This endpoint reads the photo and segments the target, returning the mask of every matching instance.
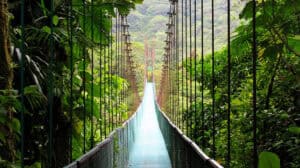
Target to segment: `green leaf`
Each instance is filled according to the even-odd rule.
[[[295,51],[300,52],[300,35],[296,35],[293,37],[289,37],[288,39],[288,43],[290,46],[291,47],[295,50]]]
[[[265,152],[261,152],[259,156],[259,168],[280,168],[280,161],[279,157],[274,153],[270,152],[263,151]]]
[[[298,134],[299,136],[300,132],[300,127],[294,126],[290,126],[288,129],[288,131],[294,134]]]
[[[46,96],[42,94],[40,90],[39,92],[39,88],[35,85],[29,85],[24,88],[24,95],[26,99],[31,107],[33,109],[37,108],[42,107],[46,104],[47,104],[47,100]]]
[[[12,121],[12,127],[14,131],[19,133],[21,127],[20,124],[19,120],[15,118],[13,118]]]
[[[51,33],[51,31],[50,27],[46,26],[43,26],[42,29],[43,31],[49,34]]]
[[[41,0],[41,7],[43,11],[44,16],[48,15],[47,14],[47,11],[45,5],[44,0]]]
[[[251,1],[249,2],[248,2],[240,14],[240,19],[248,19],[252,17],[252,12],[253,2]]]
[[[56,15],[54,15],[52,19],[53,24],[56,26],[58,25],[59,21],[59,17]]]
[[[134,3],[138,4],[142,4],[143,2],[143,0],[135,0]]]

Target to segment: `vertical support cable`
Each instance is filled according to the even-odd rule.
[[[111,52],[111,47],[110,42],[111,40],[110,35],[110,31],[109,29],[107,36],[107,53],[108,51],[107,60],[107,71],[108,69],[107,76],[108,92],[109,92],[108,95],[108,100],[107,105],[108,103],[108,108],[106,109],[108,112],[109,131],[110,133],[112,130],[112,123],[111,118],[112,120],[111,101],[111,93],[110,91],[111,87],[110,83],[111,69],[110,63],[111,55],[112,55]],[[108,15],[107,18],[107,19],[111,19]]]
[[[178,108],[175,109],[177,109],[176,118],[176,122],[175,122],[178,127],[179,125],[179,93],[180,89],[179,84],[179,39],[178,41],[179,35],[179,25],[178,27],[179,21],[179,15],[178,10],[179,6],[178,8],[179,3],[180,2],[176,1],[176,25],[175,23],[176,27],[176,47],[175,45],[176,49],[176,79],[177,77],[176,81],[177,91],[176,95],[177,97],[176,104]]]
[[[204,122],[205,118],[204,109],[204,30],[203,32],[204,26],[204,14],[203,1],[205,0],[201,0],[201,126],[201,134],[202,148],[204,148],[205,147],[204,134],[205,127]]]
[[[49,79],[48,88],[48,115],[49,123],[48,136],[49,140],[48,149],[48,167],[51,168],[52,166],[53,145],[53,84],[54,76],[53,78],[54,54],[54,29],[53,21],[54,11],[54,1],[52,0],[50,0],[50,21],[51,19],[50,26],[50,62],[48,70]]]
[[[175,2],[173,2],[172,11],[173,11],[172,14],[173,12],[172,19],[172,37],[173,35],[172,46],[173,49],[172,54],[172,88],[173,104],[173,121],[175,121],[176,115],[176,110],[175,105],[176,107],[175,100],[176,96],[175,95],[176,77],[175,75],[176,71],[175,73],[176,67],[175,68],[176,52],[176,34],[175,30],[176,32],[175,26],[176,28],[175,21],[176,17],[174,16],[176,15],[175,10]]]
[[[70,157],[69,159],[69,163],[72,162],[72,142],[73,124],[73,70],[74,72],[73,67],[73,37],[72,20],[73,22],[72,17],[73,17],[72,12],[73,8],[72,7],[72,0],[70,0],[69,7],[69,29],[70,35],[69,39],[70,55],[70,90],[69,111],[70,119],[70,123],[69,130],[70,128],[69,147],[70,145],[69,152]]]
[[[118,12],[116,7],[116,11],[115,26],[115,74],[118,75]],[[117,90],[116,88],[114,93],[115,95],[115,117],[116,127],[118,127],[118,105],[119,107],[118,102],[118,97]]]
[[[192,106],[192,93],[193,95],[192,91],[193,87],[192,86],[192,46],[193,48],[192,39],[192,2],[193,1],[189,0],[189,46],[190,44],[189,49],[189,68],[190,66],[189,73],[189,89],[190,87],[189,96],[189,101],[190,107],[193,107]],[[192,122],[193,114],[190,115],[191,118],[187,120],[189,120],[189,130],[190,130],[189,134],[192,139]],[[193,110],[191,108],[189,110]]]
[[[168,89],[169,94],[168,92],[169,98],[169,107],[171,114],[171,118],[172,116],[172,100],[171,98],[170,100],[170,95],[172,99],[172,92],[170,91],[172,91],[171,70],[171,56],[172,44],[171,33],[171,29],[170,27],[168,31],[169,31],[168,37],[169,39],[168,54],[168,79],[169,91]],[[171,10],[171,7],[170,8]]]
[[[212,123],[213,121],[212,130],[212,149],[212,158],[216,159],[215,158],[216,156],[215,141],[215,136],[216,132],[215,127],[215,94],[215,64],[214,51],[215,53],[214,46],[214,0],[212,0],[211,6],[212,26],[211,24],[212,28]]]
[[[110,32],[110,54],[111,52],[110,57],[110,106],[112,114],[111,117],[113,118],[111,119],[112,125],[112,129],[113,131],[115,127],[114,124],[114,118],[113,97],[112,92],[113,94],[112,81],[113,67],[112,63],[113,57],[113,48],[112,41],[113,35],[112,31],[113,27],[113,19],[114,18],[110,17],[110,25],[111,23]]]
[[[195,124],[194,133],[195,131],[194,135],[196,135],[195,133],[199,130],[198,129],[196,126],[198,125],[197,122],[198,122],[197,117],[197,109],[198,111],[197,106],[197,82],[196,78],[197,74],[197,67],[196,69],[197,63],[197,33],[196,35],[197,31],[197,26],[196,21],[197,23],[197,6],[196,8],[197,3],[196,0],[194,0],[194,50],[195,54],[194,59],[194,82],[195,80],[194,89],[194,100],[195,98],[194,103],[195,101],[194,110],[194,126]],[[195,136],[195,141],[197,137]]]
[[[118,21],[119,17],[117,9],[116,8],[116,12],[115,27],[115,65],[116,70],[115,74],[118,75]],[[115,103],[116,113],[116,123],[118,126],[118,106],[119,108],[118,101],[118,97],[117,90],[115,90],[115,95],[116,101],[115,99],[116,103],[115,101],[116,105]]]
[[[21,3],[21,44],[20,48],[21,52],[21,56],[20,73],[21,80],[20,83],[20,89],[21,105],[21,131],[20,129],[21,135],[21,168],[24,168],[24,153],[25,135],[24,130],[25,126],[24,117],[24,113],[25,109],[24,104],[24,73],[25,69],[24,64],[25,58],[24,60],[25,52],[25,28],[24,30],[25,25],[24,24],[25,0],[22,0]]]
[[[171,107],[171,102],[169,98],[171,94],[171,86],[170,71],[170,56],[171,44],[170,29],[170,14],[169,16],[169,25],[167,35],[168,41],[167,54],[168,58],[167,56],[168,65],[167,63],[168,67],[167,65],[168,69],[167,74],[168,81],[167,79],[168,87],[168,94],[167,92],[168,98],[168,106],[169,110],[172,106]],[[171,10],[171,4],[170,6],[170,12]]]
[[[120,36],[120,24],[121,18],[119,12],[117,14],[118,18],[117,16],[117,72],[118,76],[122,76],[120,74],[120,39],[121,41]],[[118,113],[118,123],[120,123],[121,119],[121,108]],[[121,100],[120,99],[120,95],[118,95],[117,98],[117,103],[119,108],[120,108],[120,104]]]
[[[184,72],[183,64],[184,58],[184,0],[182,0],[181,3],[182,4],[181,9],[181,23],[182,21],[181,28],[181,50],[182,48],[181,55],[181,87],[182,85],[181,90],[181,107],[182,105],[181,114],[181,127],[184,132],[184,121],[183,117],[184,109],[184,91],[183,93],[184,87],[184,74],[183,76]]]
[[[103,68],[102,70],[103,64],[102,60],[103,50],[103,30],[101,26],[100,29],[100,49],[99,66],[99,75],[100,81],[99,79],[99,84],[100,90],[99,88],[100,96],[100,110],[99,108],[100,114],[100,140],[102,140],[103,132],[103,131],[105,128],[103,130],[104,121],[105,123],[103,112],[103,90],[102,92],[103,78],[102,74]],[[102,8],[100,11],[100,21],[102,24],[103,20],[102,19],[103,17]]]
[[[171,56],[172,60],[172,72],[171,70],[172,74],[171,73],[172,80],[171,78],[172,86],[172,106],[173,119],[172,119],[174,122],[175,118],[175,95],[174,90],[175,86],[174,86],[175,84],[174,79],[175,81],[174,74],[174,66],[175,50],[176,52],[175,46],[176,42],[174,41],[176,40],[175,33],[175,19],[174,21],[175,17],[174,18],[175,14],[175,9],[174,2],[172,2],[172,22],[171,20],[172,26],[172,58]]]
[[[172,90],[172,105],[173,111],[172,109],[173,113],[172,112],[173,116],[172,120],[175,120],[175,94],[174,90],[175,86],[175,82],[174,79],[175,81],[174,75],[175,71],[175,67],[174,67],[176,50],[175,49],[175,43],[176,45],[175,40],[176,40],[175,33],[175,10],[174,1],[172,1],[172,15],[171,22],[172,26],[171,30],[172,34],[172,47],[171,45],[172,49],[171,62],[172,63],[171,68],[171,74]]]
[[[256,31],[256,1],[254,0],[252,0],[252,20],[252,28],[253,34],[252,39],[253,37],[252,50],[252,57],[253,64],[252,62],[253,79],[252,77],[253,83],[253,89],[252,93],[253,97],[252,96],[253,115],[253,165],[254,163],[253,167],[256,168],[257,168],[258,164],[257,147],[257,118],[256,114],[257,112],[257,108],[256,101],[257,103],[256,91],[257,87],[256,80],[257,82],[256,75],[257,56]]]
[[[177,96],[176,92],[177,84],[176,68],[177,58],[177,52],[176,43],[177,45],[176,29],[177,25],[176,24],[176,19],[177,15],[176,10],[176,1],[174,1],[173,8],[173,34],[174,38],[173,45],[174,50],[173,53],[174,51],[173,62],[173,92],[174,100],[173,98],[174,108],[174,123],[176,123],[177,113],[176,115],[177,111],[176,105],[177,107],[176,100]]]
[[[84,69],[83,78],[83,116],[84,120],[83,127],[84,131],[83,129],[83,155],[86,151],[86,71],[86,48],[84,43],[83,45],[83,71]],[[83,32],[84,36],[86,32],[86,4],[85,0],[83,0]]]
[[[91,106],[90,117],[91,129],[90,144],[90,148],[91,150],[94,146],[94,130],[93,113],[94,95],[94,46],[92,46],[91,51]],[[93,44],[94,42],[94,1],[92,0],[91,3],[91,38]]]
[[[103,36],[104,36],[106,37],[103,37],[103,64],[104,70],[103,70],[104,72],[103,77],[104,79],[103,78],[104,85],[105,87],[107,80],[106,68],[107,60],[107,51],[106,36],[105,36],[106,34],[105,29],[103,29]],[[109,129],[109,125],[107,125],[107,107],[107,102],[105,94],[106,94],[106,89],[104,89],[103,92],[103,101],[104,105],[103,114],[104,126],[103,126],[105,138],[107,138],[107,126],[108,126]],[[105,17],[105,15],[102,15],[102,17]]]
[[[123,65],[123,20],[124,20],[123,16],[121,16],[120,23],[121,23],[120,26],[121,31],[120,32],[120,39],[121,37],[120,42],[120,64],[119,62],[120,66],[120,75],[123,79],[124,81],[123,70],[124,72]],[[123,101],[124,83],[123,80],[122,83],[122,89],[120,95],[121,93],[120,98],[120,102],[121,104],[125,103]],[[124,114],[120,114],[120,121],[121,123],[123,119],[122,115]],[[124,112],[123,109],[122,112]]]
[[[187,19],[187,12],[188,14],[187,9],[188,11],[187,6],[188,6],[187,4],[188,0],[185,0],[185,63],[187,67],[188,61],[187,63],[188,59],[188,43],[187,45],[188,41],[187,37],[188,33],[187,30],[188,26]],[[189,99],[189,95],[188,90],[189,92],[188,85],[188,73],[187,68],[186,66],[185,73],[185,85],[186,89],[185,87],[186,93],[186,114],[188,111]],[[186,123],[186,135],[189,136],[189,125],[188,125],[189,123],[187,118],[185,119]]]
[[[231,154],[231,129],[230,125],[231,103],[231,46],[230,31],[231,33],[230,26],[230,6],[231,8],[230,0],[227,0],[227,46],[227,62],[227,96],[228,94],[227,103],[227,142],[227,152],[226,167],[229,168],[230,168]]]
[[[123,50],[122,50],[123,52],[122,57],[123,61],[122,65],[123,63],[123,69],[122,74],[123,72],[123,78],[126,79],[126,73],[127,69],[126,60],[126,16],[124,16],[123,21]],[[127,88],[123,90],[123,102],[126,106],[126,112],[128,115],[128,106],[126,97],[126,93],[128,88]],[[125,80],[123,83],[123,88],[125,88]]]

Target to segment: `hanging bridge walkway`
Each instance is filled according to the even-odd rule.
[[[152,83],[147,83],[145,87],[145,94],[142,102],[135,114],[119,128],[112,132],[109,137],[102,142],[98,144],[91,150],[69,165],[64,168],[98,168],[111,167],[146,168],[172,168],[179,167],[186,168],[190,167],[205,168],[211,167],[216,168],[223,168],[217,162],[211,159],[192,141],[181,132],[168,118],[160,109],[155,99],[155,91]]]

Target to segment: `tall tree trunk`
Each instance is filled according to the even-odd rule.
[[[6,0],[0,0],[0,90],[7,90],[9,91],[3,95],[8,97],[11,93],[10,94],[9,89],[10,90],[14,88],[12,86],[14,77],[13,74],[13,65],[11,56],[9,50],[10,46],[9,37],[9,30],[8,5],[8,1]],[[16,154],[15,149],[15,140],[12,128],[3,125],[2,127],[0,124],[0,131],[4,132],[6,136],[5,149],[6,147],[7,152],[3,152],[5,153],[4,159],[6,159],[10,161],[14,161],[15,159]],[[12,120],[13,114],[13,110],[12,106],[5,107],[5,108],[8,120],[7,122],[11,122]]]

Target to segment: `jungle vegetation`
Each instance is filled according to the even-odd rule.
[[[257,2],[256,26],[257,40],[257,53],[258,57],[257,64],[257,140],[260,163],[259,167],[284,167],[297,168],[300,164],[300,95],[300,10],[300,1],[294,0],[263,0]],[[216,160],[222,164],[226,164],[227,140],[227,133],[228,83],[227,44],[223,43],[222,47],[214,53],[215,64],[214,71],[215,79],[212,78],[212,53],[206,53],[201,61],[201,48],[197,48],[196,59],[194,54],[184,55],[185,59],[180,62],[179,66],[185,69],[179,73],[179,98],[174,100],[179,111],[175,114],[183,114],[178,118],[189,124],[181,128],[211,157],[213,149],[212,140],[213,119],[212,115],[213,81],[215,84],[214,89],[215,103],[216,149]],[[252,12],[253,1],[248,1],[239,14],[239,23],[231,35],[231,91],[231,111],[230,115],[231,123],[231,167],[249,167],[253,161],[252,154],[253,150],[252,101],[253,72],[252,47],[253,42],[252,37],[253,31]],[[169,94],[163,106],[165,112],[172,111],[172,97],[178,96],[177,92]],[[166,93],[172,92],[172,88],[168,86],[163,89],[170,89]],[[171,76],[172,80],[177,80],[174,72]],[[191,128],[191,133],[187,132],[187,127]],[[200,43],[201,36],[196,36]],[[202,91],[204,95],[203,101],[201,97]],[[201,76],[203,63],[203,76]]]
[[[52,16],[50,1],[42,0],[37,1],[25,0],[25,13],[24,28],[21,24],[21,0],[0,0],[0,167],[16,167],[20,166],[21,120],[20,112],[24,107],[25,115],[25,166],[30,167],[43,167],[47,164],[48,128],[49,130],[47,109],[49,89],[49,75],[52,76],[54,94],[52,107],[54,112],[54,150],[53,159],[56,167],[61,167],[69,163],[71,154],[74,160],[91,148],[89,141],[84,144],[84,137],[91,137],[90,127],[94,127],[94,135],[104,135],[113,129],[108,114],[114,114],[121,118],[115,125],[119,125],[130,116],[137,106],[137,102],[130,92],[127,96],[129,103],[122,103],[117,106],[108,105],[109,100],[118,101],[125,90],[129,89],[129,81],[122,76],[114,73],[111,81],[106,76],[111,72],[107,64],[102,67],[96,66],[93,75],[91,68],[91,53],[96,50],[94,62],[104,61],[100,51],[104,49],[98,46],[108,44],[107,39],[102,38],[111,32],[111,21],[115,16],[115,8],[123,15],[132,14],[129,18],[130,24],[134,23],[131,29],[133,34],[134,55],[138,71],[143,71],[144,34],[152,34],[149,39],[157,49],[157,80],[160,76],[159,71],[162,64],[163,50],[159,47],[163,46],[164,32],[159,28],[167,23],[166,14],[169,5],[157,5],[151,0],[145,2],[146,6],[140,6],[134,11],[136,4],[141,4],[142,0],[121,0],[117,2],[93,0],[100,7],[83,6],[81,0],[73,0],[74,5],[71,9],[69,0],[54,0],[54,12]],[[280,162],[281,167],[297,168],[300,164],[300,49],[300,0],[263,0],[257,2],[257,32],[258,54],[257,77],[258,93],[258,148],[261,158],[270,158],[275,162]],[[234,21],[231,45],[232,64],[231,79],[232,83],[231,98],[232,107],[231,120],[232,167],[249,167],[251,163],[252,142],[251,121],[252,58],[251,41],[252,28],[251,17],[251,2],[243,1],[244,5],[239,5],[238,0],[231,17]],[[200,59],[200,41],[197,46],[197,59],[189,57],[179,63],[188,73],[179,75],[189,81],[180,86],[180,101],[190,100],[189,106],[180,106],[182,116],[178,116],[184,121],[190,121],[192,130],[190,137],[209,155],[211,155],[211,126],[212,93],[211,78],[211,46],[205,46],[204,61]],[[218,47],[215,53],[216,96],[216,160],[222,164],[225,163],[226,144],[227,72],[226,61],[227,57],[226,36],[216,41]],[[216,22],[217,36],[225,33],[222,20],[226,18],[222,1],[218,1],[216,11],[220,13]],[[21,90],[20,76],[21,55],[25,55],[24,64],[24,90]],[[72,94],[73,101],[70,105],[70,90],[69,82],[71,71],[74,76]],[[53,43],[55,49],[54,58],[50,54],[50,34],[54,34]],[[143,88],[143,72],[138,75],[140,94]],[[97,102],[106,110],[104,117],[95,112],[100,110]],[[207,26],[205,44],[210,44],[210,30]],[[72,136],[72,144],[77,147],[69,153],[69,137]],[[204,106],[201,105],[201,85],[204,85]],[[91,140],[96,143],[101,141],[104,137],[96,136]],[[21,104],[20,91],[24,91],[24,106]],[[191,84],[198,86],[191,92],[186,92]],[[163,108],[167,113],[170,109],[166,101]],[[203,107],[205,119],[199,120]],[[73,111],[72,121],[68,112],[71,107]],[[201,76],[202,62],[204,66],[204,76]],[[106,17],[92,17],[83,13]],[[197,32],[197,39],[200,39],[200,28]],[[110,96],[110,87],[112,87],[114,96]],[[70,49],[70,40],[73,45],[73,53]],[[71,121],[73,134],[69,132]],[[82,134],[85,124],[87,132]],[[207,13],[207,22],[211,19]],[[197,21],[197,29],[201,23]],[[113,41],[115,37],[107,37]],[[24,38],[25,45],[21,46]],[[199,136],[203,132],[205,137]],[[72,13],[71,20],[68,16]],[[95,121],[91,126],[91,120]]]
[[[0,7],[0,143],[0,167],[19,167],[21,158],[20,147],[22,142],[21,135],[21,111],[24,110],[24,163],[26,167],[46,167],[48,159],[47,148],[49,144],[49,115],[46,109],[51,108],[53,112],[53,154],[52,158],[55,167],[62,167],[92,148],[91,145],[101,141],[114,127],[119,125],[133,113],[139,101],[130,90],[129,82],[125,77],[118,74],[108,66],[110,58],[105,57],[103,52],[107,47],[110,40],[115,42],[115,37],[111,36],[112,21],[116,16],[116,12],[125,17],[142,0],[135,0],[129,1],[121,0],[116,3],[109,1],[94,1],[95,7],[91,6],[92,1],[69,0],[55,0],[51,1],[41,0],[37,1],[31,0],[0,0]],[[24,2],[24,24],[22,24],[21,6]],[[24,67],[23,71],[24,83],[20,82],[22,76],[20,67]],[[70,87],[70,74],[73,74],[72,91]],[[94,73],[92,69],[92,54],[94,54]],[[116,116],[119,120],[112,122],[111,115]],[[24,95],[24,104],[22,105],[21,95],[22,91]],[[100,118],[100,108],[105,110]],[[48,100],[50,94],[52,98],[52,105]],[[102,67],[99,66],[99,61],[103,62]],[[121,97],[128,102],[120,101]],[[73,101],[70,102],[71,91]],[[69,112],[72,108],[72,118]],[[75,147],[70,151],[71,145]],[[112,64],[115,68],[116,61]],[[69,48],[72,43],[72,50]],[[89,130],[94,130],[93,134]],[[71,143],[67,142],[72,139]]]

